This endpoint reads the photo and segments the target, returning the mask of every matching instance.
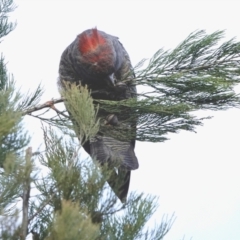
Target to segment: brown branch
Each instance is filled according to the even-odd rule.
[[[61,111],[60,111],[53,105],[50,107],[55,111],[57,111],[55,112],[59,115],[65,116],[63,117],[69,118],[69,116],[65,114]]]
[[[63,111],[58,110],[55,106],[55,104],[64,102],[65,99],[63,98],[61,98],[57,99],[53,99],[49,101],[48,101],[43,104],[36,106],[33,107],[25,110],[24,112],[23,110],[22,116],[29,115],[40,119],[41,120],[49,120],[39,117],[41,115],[45,113],[42,113],[38,115],[32,115],[32,113],[43,109],[46,108],[50,108],[55,111],[58,115],[61,115],[67,118],[69,118],[69,116],[63,113]],[[105,90],[99,90],[97,91],[91,91],[91,94],[93,94],[101,92],[105,92]],[[47,109],[46,112],[48,111]]]
[[[60,99],[55,99],[48,101],[43,104],[27,109],[24,112],[23,110],[22,116],[28,115],[36,117],[37,117],[39,116],[30,115],[34,112],[41,110],[45,108],[50,108],[54,110],[57,114],[62,115],[65,117],[69,117],[62,112],[57,109],[54,105],[58,103],[64,102],[65,99],[63,98],[58,98]],[[92,91],[91,93],[93,94],[97,92],[100,92],[98,91]]]
[[[26,110],[22,113],[23,117],[25,115],[32,115],[30,114],[34,112],[37,111],[38,111],[45,108],[51,108],[56,111],[54,105],[55,104],[63,102],[65,100],[62,98],[58,99],[52,100],[46,102],[46,103],[30,108]]]
[[[32,153],[32,149],[30,146],[26,151],[26,157],[25,155],[26,162],[25,177],[25,181],[23,184],[23,195],[22,200],[23,198],[22,209],[22,235],[21,239],[25,239],[27,235],[28,231],[28,213],[29,207],[30,189],[31,179],[30,175],[32,170],[31,161]]]

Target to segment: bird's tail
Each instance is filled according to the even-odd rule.
[[[116,195],[121,201],[123,203],[127,202],[126,201],[129,188],[130,182],[131,171],[124,169],[120,167],[118,170],[118,174],[116,171],[112,171],[107,181],[110,186]]]

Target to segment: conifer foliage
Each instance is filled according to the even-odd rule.
[[[239,61],[240,43],[232,39],[219,45],[224,35],[224,31],[217,31],[211,34],[207,34],[203,31],[197,31],[192,33],[180,44],[174,49],[168,51],[161,49],[148,61],[143,59],[135,68],[136,80],[136,87],[145,86],[146,92],[138,92],[137,98],[118,101],[92,100],[91,94],[86,87],[71,85],[64,93],[62,99],[56,99],[39,104],[43,92],[41,86],[31,93],[23,94],[15,88],[15,82],[12,76],[8,73],[4,57],[0,59],[0,178],[0,238],[5,240],[18,239],[24,239],[31,234],[34,240],[67,240],[84,239],[88,240],[141,239],[161,240],[171,227],[175,217],[160,219],[153,228],[147,228],[147,222],[156,210],[158,205],[158,197],[140,193],[130,193],[127,202],[122,204],[108,187],[106,181],[111,173],[107,168],[100,167],[95,159],[91,161],[82,157],[81,146],[101,129],[107,132],[119,140],[135,138],[140,141],[148,141],[155,142],[166,141],[168,133],[176,133],[181,130],[194,131],[196,126],[201,125],[204,118],[198,118],[193,114],[198,110],[204,109],[215,110],[227,109],[231,107],[239,107],[240,101],[239,96],[234,92],[234,88],[240,81],[239,77],[240,69]],[[26,115],[34,116],[41,121],[45,147],[44,151],[40,153],[30,147],[30,134],[23,127],[23,120]],[[97,111],[106,111],[110,113],[121,113],[121,109],[131,108],[131,115],[127,114],[127,121],[137,121],[137,126],[132,133],[124,122],[110,128],[105,126],[103,119],[98,118]],[[17,25],[8,21],[8,14],[16,8],[12,0],[0,0],[0,34],[1,42]],[[59,103],[67,100],[69,107],[78,119],[83,138],[76,136],[76,127],[71,121],[66,111],[59,108]],[[43,109],[52,110],[51,118],[38,111]]]

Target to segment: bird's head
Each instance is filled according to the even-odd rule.
[[[78,35],[78,48],[80,52],[81,59],[81,63],[83,67],[83,70],[86,76],[91,79],[98,82],[103,81],[109,85],[115,86],[114,72],[116,71],[115,61],[116,63],[116,54],[111,37],[113,37],[105,33],[94,28],[95,29],[89,29]]]

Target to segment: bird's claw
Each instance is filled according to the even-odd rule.
[[[104,123],[106,124],[104,125],[109,125],[114,126],[118,125],[118,119],[116,115],[115,114],[111,114],[107,116]]]

